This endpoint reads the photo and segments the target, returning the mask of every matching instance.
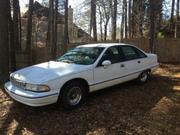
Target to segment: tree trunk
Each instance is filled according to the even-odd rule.
[[[121,32],[120,30],[121,37],[121,41],[124,37],[124,15],[125,17],[124,10],[125,10],[124,7],[124,3],[123,1],[122,8],[122,12],[121,25]]]
[[[170,21],[172,25],[174,21],[174,12],[175,4],[175,0],[172,0],[171,13],[171,18]]]
[[[140,14],[139,19],[140,17],[139,24],[139,31],[140,37],[143,37],[143,30],[144,16],[144,12],[145,8],[144,10],[144,3],[145,5],[144,0],[141,0],[140,3]]]
[[[179,11],[180,4],[180,0],[177,0],[177,14],[176,12],[177,16],[177,21],[179,21],[180,20]]]
[[[99,9],[100,21],[99,25],[100,27],[100,40],[103,41],[103,35],[102,22],[103,22],[102,19],[102,12],[100,7],[99,5],[98,11]]]
[[[27,22],[28,20],[27,25],[27,33],[26,37],[27,35],[26,40],[26,51],[28,55],[28,65],[30,66],[32,63],[32,49],[31,44],[32,40],[31,42],[32,38],[32,20],[33,10],[33,6],[34,0],[29,0],[29,5],[28,14],[28,18]]]
[[[106,22],[104,26],[104,41],[108,40],[107,39],[107,28],[108,22]]]
[[[8,4],[8,0],[0,0],[0,21],[1,19],[0,24],[0,83],[3,83],[8,80],[9,74],[9,53],[8,36],[8,9],[10,6]]]
[[[50,22],[51,24],[50,19],[50,15],[51,17],[50,12],[50,5],[49,7],[48,20],[48,28],[46,38],[46,46],[49,47],[50,47]],[[50,1],[49,2],[50,4]]]
[[[124,9],[125,7],[124,12],[124,18],[125,32],[125,39],[127,39],[128,35],[127,21],[127,2],[128,1],[124,0]]]
[[[104,27],[104,41],[108,40],[107,39],[107,28],[109,21],[110,18],[108,14],[106,17],[106,19]]]
[[[163,14],[163,0],[158,0],[157,6],[158,4],[158,10],[157,8],[158,11],[157,16],[158,14],[157,27],[157,31],[160,31],[162,23],[163,16],[162,18]]]
[[[57,0],[55,0],[55,13],[54,17],[55,15],[54,22],[54,33],[55,31],[54,36],[54,45],[52,49],[52,55],[53,59],[56,59],[57,55],[57,27],[58,13],[58,9],[59,1]]]
[[[102,2],[101,0],[102,8],[103,10],[102,15],[104,19],[103,21],[104,23],[104,39],[106,42],[107,38],[107,27],[109,23],[110,17],[112,16],[110,16],[112,5],[112,0],[107,1],[107,3],[103,0]]]
[[[17,50],[20,50],[21,49],[19,41],[19,0],[13,0],[13,17],[14,31],[14,43]]]
[[[132,38],[132,6],[131,8],[132,4],[132,0],[129,0],[129,4],[128,13],[128,23],[129,29],[128,27],[129,31],[129,38]]]
[[[93,22],[92,18],[93,20],[92,15],[92,7],[91,5],[91,9],[90,16],[91,16],[90,18],[90,22],[89,31],[91,37],[92,35],[92,30]]]
[[[18,29],[19,33],[19,46],[21,50],[22,45],[22,41],[21,43],[22,39],[22,30],[21,17],[21,12],[19,2],[19,0],[17,1],[18,3],[17,2],[18,10],[18,17],[19,25]]]
[[[65,5],[65,21],[64,34],[64,52],[62,53],[65,53],[68,49],[67,44],[68,46],[69,40],[69,35],[68,28],[69,30],[68,25],[68,0],[66,0]]]
[[[137,27],[136,22],[137,18],[136,20],[137,6],[137,0],[133,0],[132,5],[132,35],[131,35],[133,39],[136,35],[136,31]]]
[[[8,12],[9,26],[9,39],[10,49],[9,47],[10,55],[10,67],[11,65],[10,69],[12,72],[16,70],[16,55],[14,41],[14,30],[13,21],[11,15],[11,10],[10,1],[8,0],[8,7],[9,5]]]
[[[49,41],[50,43],[49,44],[51,48],[51,54],[53,52],[52,49],[54,45],[54,0],[50,0],[49,3],[50,1],[49,6],[50,6],[49,9],[50,10],[49,13],[50,26],[50,30],[49,34],[50,38]]]
[[[180,5],[179,0],[177,0],[177,7],[176,5],[177,8],[176,13],[176,17],[175,30],[175,38],[179,38],[180,34],[180,23],[179,10],[179,5],[180,7],[179,3]]]
[[[96,41],[97,41],[97,31],[96,18],[96,0],[91,0],[91,23],[93,31],[93,40]]]
[[[116,29],[117,25],[116,27],[117,21],[117,0],[114,0],[114,2],[113,6],[114,4],[113,8],[112,12],[113,10],[112,15],[112,40],[115,41],[116,39]]]
[[[150,38],[149,39],[149,45],[151,54],[153,51],[154,53],[155,39],[155,29],[156,15],[156,10],[155,12],[156,8],[156,4],[154,0],[150,0],[150,27],[149,34]]]

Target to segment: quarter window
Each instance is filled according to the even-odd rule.
[[[146,56],[143,52],[136,48],[134,48],[134,49],[138,55],[139,58],[145,58]]]

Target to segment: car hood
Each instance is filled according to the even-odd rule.
[[[61,62],[49,61],[51,62],[47,62],[39,64],[22,69],[11,74],[11,78],[12,77],[20,81],[26,82],[29,83],[38,84],[53,80],[63,76],[80,72],[88,70],[91,66],[86,65],[82,65],[67,63]]]

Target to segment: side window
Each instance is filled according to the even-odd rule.
[[[139,58],[137,53],[136,52],[133,47],[129,46],[122,46],[121,48],[124,54],[126,60],[131,60]]]
[[[123,55],[119,53],[119,48],[115,46],[113,47],[108,48],[104,54],[103,55],[98,65],[100,66],[104,60],[110,60],[112,64],[117,63],[123,60],[121,60],[121,55]]]

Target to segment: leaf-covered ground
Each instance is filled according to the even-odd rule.
[[[35,108],[29,107],[13,101],[5,94],[3,90],[0,90],[0,135],[37,135],[101,135],[123,135],[125,134],[130,135],[134,134],[147,135],[180,135],[180,65],[166,64],[162,64],[158,70],[153,75],[151,80],[144,85],[138,85],[134,82],[130,82],[116,86],[90,94],[87,102],[81,107],[72,111],[65,111],[61,108],[55,105],[46,106],[46,107]]]

